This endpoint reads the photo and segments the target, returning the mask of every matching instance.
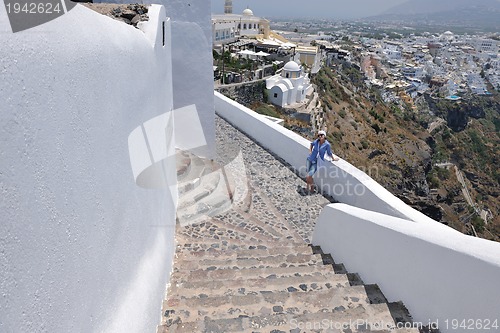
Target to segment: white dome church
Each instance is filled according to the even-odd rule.
[[[267,79],[266,80],[266,87],[268,94],[268,98],[269,102],[275,105],[283,107],[289,105],[303,102],[309,91],[313,89],[308,76],[302,72],[302,67],[298,65],[295,61],[289,61],[283,68],[280,74],[277,74]]]
[[[214,45],[222,45],[234,42],[243,37],[255,38],[257,36],[262,36],[266,39],[269,35],[270,31],[270,22],[264,18],[256,17],[251,9],[247,8],[240,14],[232,14],[232,6],[227,5],[226,14],[212,14],[212,37]]]

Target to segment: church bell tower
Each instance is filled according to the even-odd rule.
[[[233,12],[232,4],[232,0],[225,0],[224,11],[225,14],[232,14]]]

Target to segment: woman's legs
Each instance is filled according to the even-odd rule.
[[[314,188],[314,185],[313,176],[317,169],[317,163],[312,163],[311,161],[307,160],[306,159],[307,173],[306,179],[307,185],[307,189],[309,192],[313,192]]]

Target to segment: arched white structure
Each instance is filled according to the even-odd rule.
[[[248,8],[247,8],[243,11],[243,15],[246,16],[252,16],[254,15],[252,10]]]
[[[302,67],[298,65],[295,61],[288,61],[282,69],[281,73],[277,74],[266,80],[266,88],[268,92],[268,100],[273,104],[283,107],[285,106],[303,102],[310,89],[313,89],[308,76],[302,72]]]
[[[3,126],[0,132],[0,189],[0,332],[153,332],[160,321],[160,314],[175,248],[176,189],[171,186],[176,179],[175,144],[182,143],[178,134],[184,122],[192,144],[199,146],[200,140],[192,140],[194,135],[203,134],[206,144],[203,150],[208,155],[215,142],[214,118],[210,42],[210,28],[206,19],[211,10],[206,0],[191,0],[190,6],[176,0],[162,0],[165,6],[151,5],[148,10],[148,20],[139,23],[137,28],[96,12],[79,4],[66,14],[28,31],[13,33],[6,12],[0,10],[0,43],[9,47],[0,48],[0,105],[0,122]],[[193,127],[195,115],[198,125]]]
[[[229,13],[212,15],[212,36],[213,44],[216,45],[231,43],[244,36],[253,37],[260,35],[264,36],[264,38],[268,38],[270,31],[270,22],[264,18],[256,17],[251,9],[247,8],[240,14],[235,14]]]

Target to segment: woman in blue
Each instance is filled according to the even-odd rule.
[[[326,139],[326,132],[321,129],[318,133],[318,138],[310,143],[310,153],[306,160],[307,174],[306,178],[307,184],[307,189],[310,193],[314,192],[314,188],[313,175],[317,171],[318,157],[320,157],[323,161],[325,153],[334,161],[338,161],[339,159],[334,157],[331,150],[331,145]]]

